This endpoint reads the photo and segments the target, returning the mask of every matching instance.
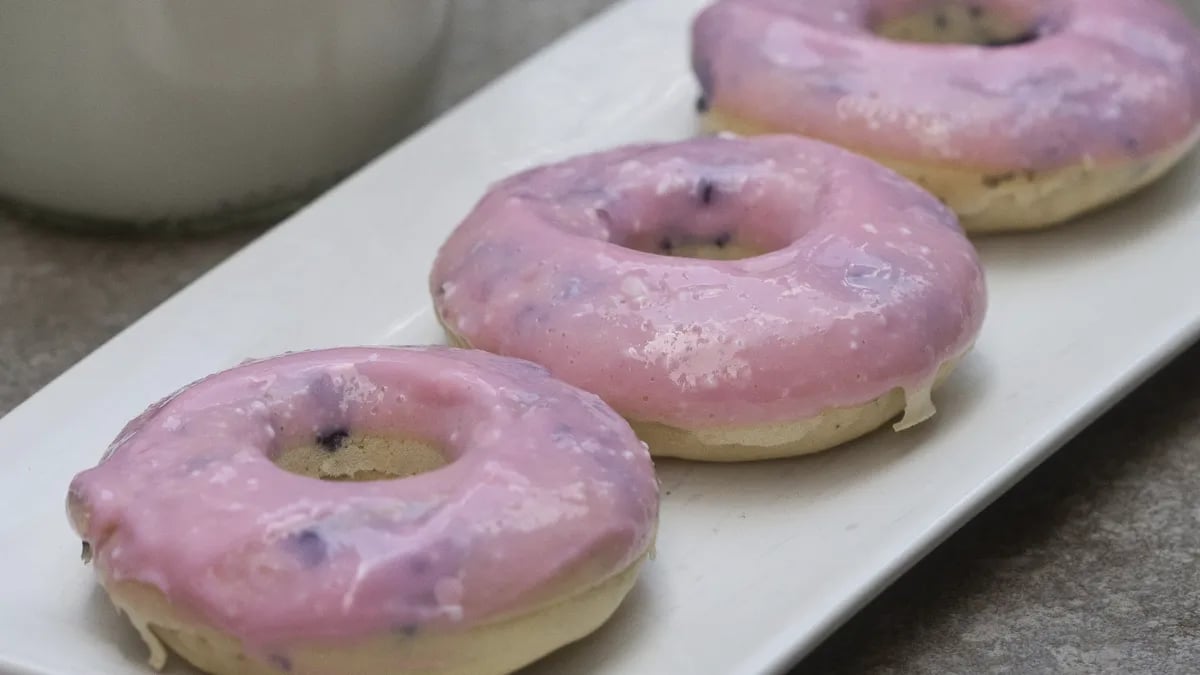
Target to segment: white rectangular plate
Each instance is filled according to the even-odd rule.
[[[941,411],[933,422],[902,434],[885,431],[840,450],[805,459],[729,466],[660,462],[664,497],[658,554],[617,616],[594,637],[556,653],[531,670],[537,673],[752,673],[782,668],[811,647],[886,584],[1181,348],[1200,331],[1200,293],[1196,293],[1195,253],[1200,250],[1200,202],[1194,193],[1200,162],[1194,155],[1167,179],[1114,209],[1049,233],[986,239],[979,243],[989,272],[991,310],[977,348],[937,398]],[[426,293],[425,277],[438,244],[494,179],[527,165],[629,141],[682,138],[694,133],[693,102],[696,91],[686,64],[687,24],[704,0],[637,0],[618,6],[467,102],[158,308],[1,420],[0,533],[0,670],[43,675],[92,672],[144,673],[144,649],[98,591],[64,515],[65,488],[74,473],[93,464],[124,421],[164,394],[206,373],[284,350],[358,343],[441,342]]]

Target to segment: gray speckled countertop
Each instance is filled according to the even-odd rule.
[[[795,673],[1200,673],[1200,348],[1194,347],[1110,412],[886,591],[797,667]],[[193,240],[153,241],[84,238],[30,228],[0,216],[0,413],[6,412],[97,346],[255,236],[246,230]],[[612,0],[457,0],[455,29],[435,101],[441,111],[587,16],[610,4]]]

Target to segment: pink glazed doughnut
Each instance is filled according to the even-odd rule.
[[[795,133],[830,142],[876,159],[926,187],[955,210],[968,232],[1039,227],[1058,223],[1129,194],[1167,172],[1200,138],[1200,34],[1178,7],[1161,0],[745,0],[720,0],[699,15],[693,25],[692,63],[703,92],[698,106],[710,128],[743,133]]]
[[[985,313],[985,282],[976,253],[950,212],[925,191],[872,161],[828,145],[798,137],[764,137],[742,140],[718,138],[625,147],[527,171],[496,184],[442,246],[430,277],[437,314],[454,342],[543,363],[555,376],[595,393],[628,418],[653,454],[721,461],[771,458],[819,451],[870,431],[903,411],[902,429],[932,416],[930,391],[973,344]]]
[[[68,499],[70,519],[111,600],[128,615],[150,648],[152,666],[163,667],[167,646],[206,672],[226,674],[472,674],[509,672],[593,630],[609,617],[631,586],[654,540],[659,497],[650,457],[625,421],[592,395],[551,379],[541,367],[520,360],[445,348],[347,348],[291,354],[244,365],[197,382],[154,406],[126,426],[98,466],[75,477]]]

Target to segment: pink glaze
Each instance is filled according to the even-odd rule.
[[[986,304],[983,271],[954,216],[928,193],[869,160],[825,144],[793,137],[759,137],[743,140],[716,138],[626,147],[524,172],[495,186],[443,245],[430,280],[441,321],[474,346],[543,363],[558,378],[597,393],[628,418],[696,428],[790,421],[815,415],[828,406],[863,404],[895,387],[918,388],[927,385],[941,363],[968,350],[981,326]],[[716,261],[653,254],[688,242],[730,243],[773,252],[740,260]]]
[[[780,132],[801,133],[885,159],[947,163],[982,168],[1034,170],[1056,168],[1092,161],[1140,158],[1186,141],[1200,128],[1200,34],[1178,8],[1160,0],[962,0],[949,3],[932,0],[721,0],[700,14],[693,26],[693,66],[704,92],[700,105]],[[870,26],[914,10],[948,4],[974,6],[976,12],[995,11],[1019,19],[1040,37],[1033,42],[1003,47],[906,43],[876,37]]]
[[[139,581],[161,589],[169,599],[265,653],[286,658],[281,650],[302,640],[353,638],[395,630],[398,640],[428,630],[465,628],[561,597],[563,581],[598,583],[634,562],[651,545],[659,503],[650,457],[627,424],[596,397],[553,380],[537,365],[478,352],[440,348],[350,348],[298,353],[251,363],[207,378],[162,401],[127,426],[98,466],[79,474],[69,487],[72,510],[89,514],[79,534],[91,544],[97,569],[106,582]],[[338,432],[425,439],[444,449],[449,465],[411,478],[356,483],[324,481],[284,472],[270,460],[282,449],[337,436]]]

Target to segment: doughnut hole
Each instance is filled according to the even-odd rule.
[[[251,426],[268,419],[272,437],[262,450],[275,465],[292,473],[320,480],[343,481],[368,481],[404,478],[439,470],[460,458],[476,424],[487,420],[491,411],[478,404],[470,381],[445,377],[438,373],[421,373],[366,361],[349,368],[341,366],[313,370],[280,385],[257,406],[245,406],[262,411],[257,417],[247,417]]]
[[[797,207],[795,200],[786,198],[787,190],[771,177],[757,174],[754,178],[743,180],[701,176],[679,180],[677,189],[663,193],[657,188],[628,196],[628,203],[643,205],[639,211],[609,224],[610,242],[631,250],[671,257],[711,260],[738,260],[767,254],[790,245],[800,233],[793,231],[793,224],[811,221],[812,205]]]
[[[443,451],[432,443],[415,439],[390,438],[373,435],[351,434],[338,431],[318,437],[314,442],[288,448],[273,458],[275,465],[289,472],[322,480],[345,481],[375,481],[409,477],[433,471],[447,465],[449,461]]]
[[[899,3],[875,3],[868,15],[869,26],[875,34],[893,41],[930,44],[952,44],[991,47],[1009,47],[1036,41],[1051,32],[1052,23],[1044,10],[1046,6],[1057,6],[1058,2],[1034,3],[1018,0],[907,0]]]
[[[764,254],[770,251],[735,241],[729,233],[722,233],[712,237],[702,238],[687,234],[663,235],[656,239],[641,238],[622,244],[626,248],[663,256],[711,260],[736,260],[753,257]]]

